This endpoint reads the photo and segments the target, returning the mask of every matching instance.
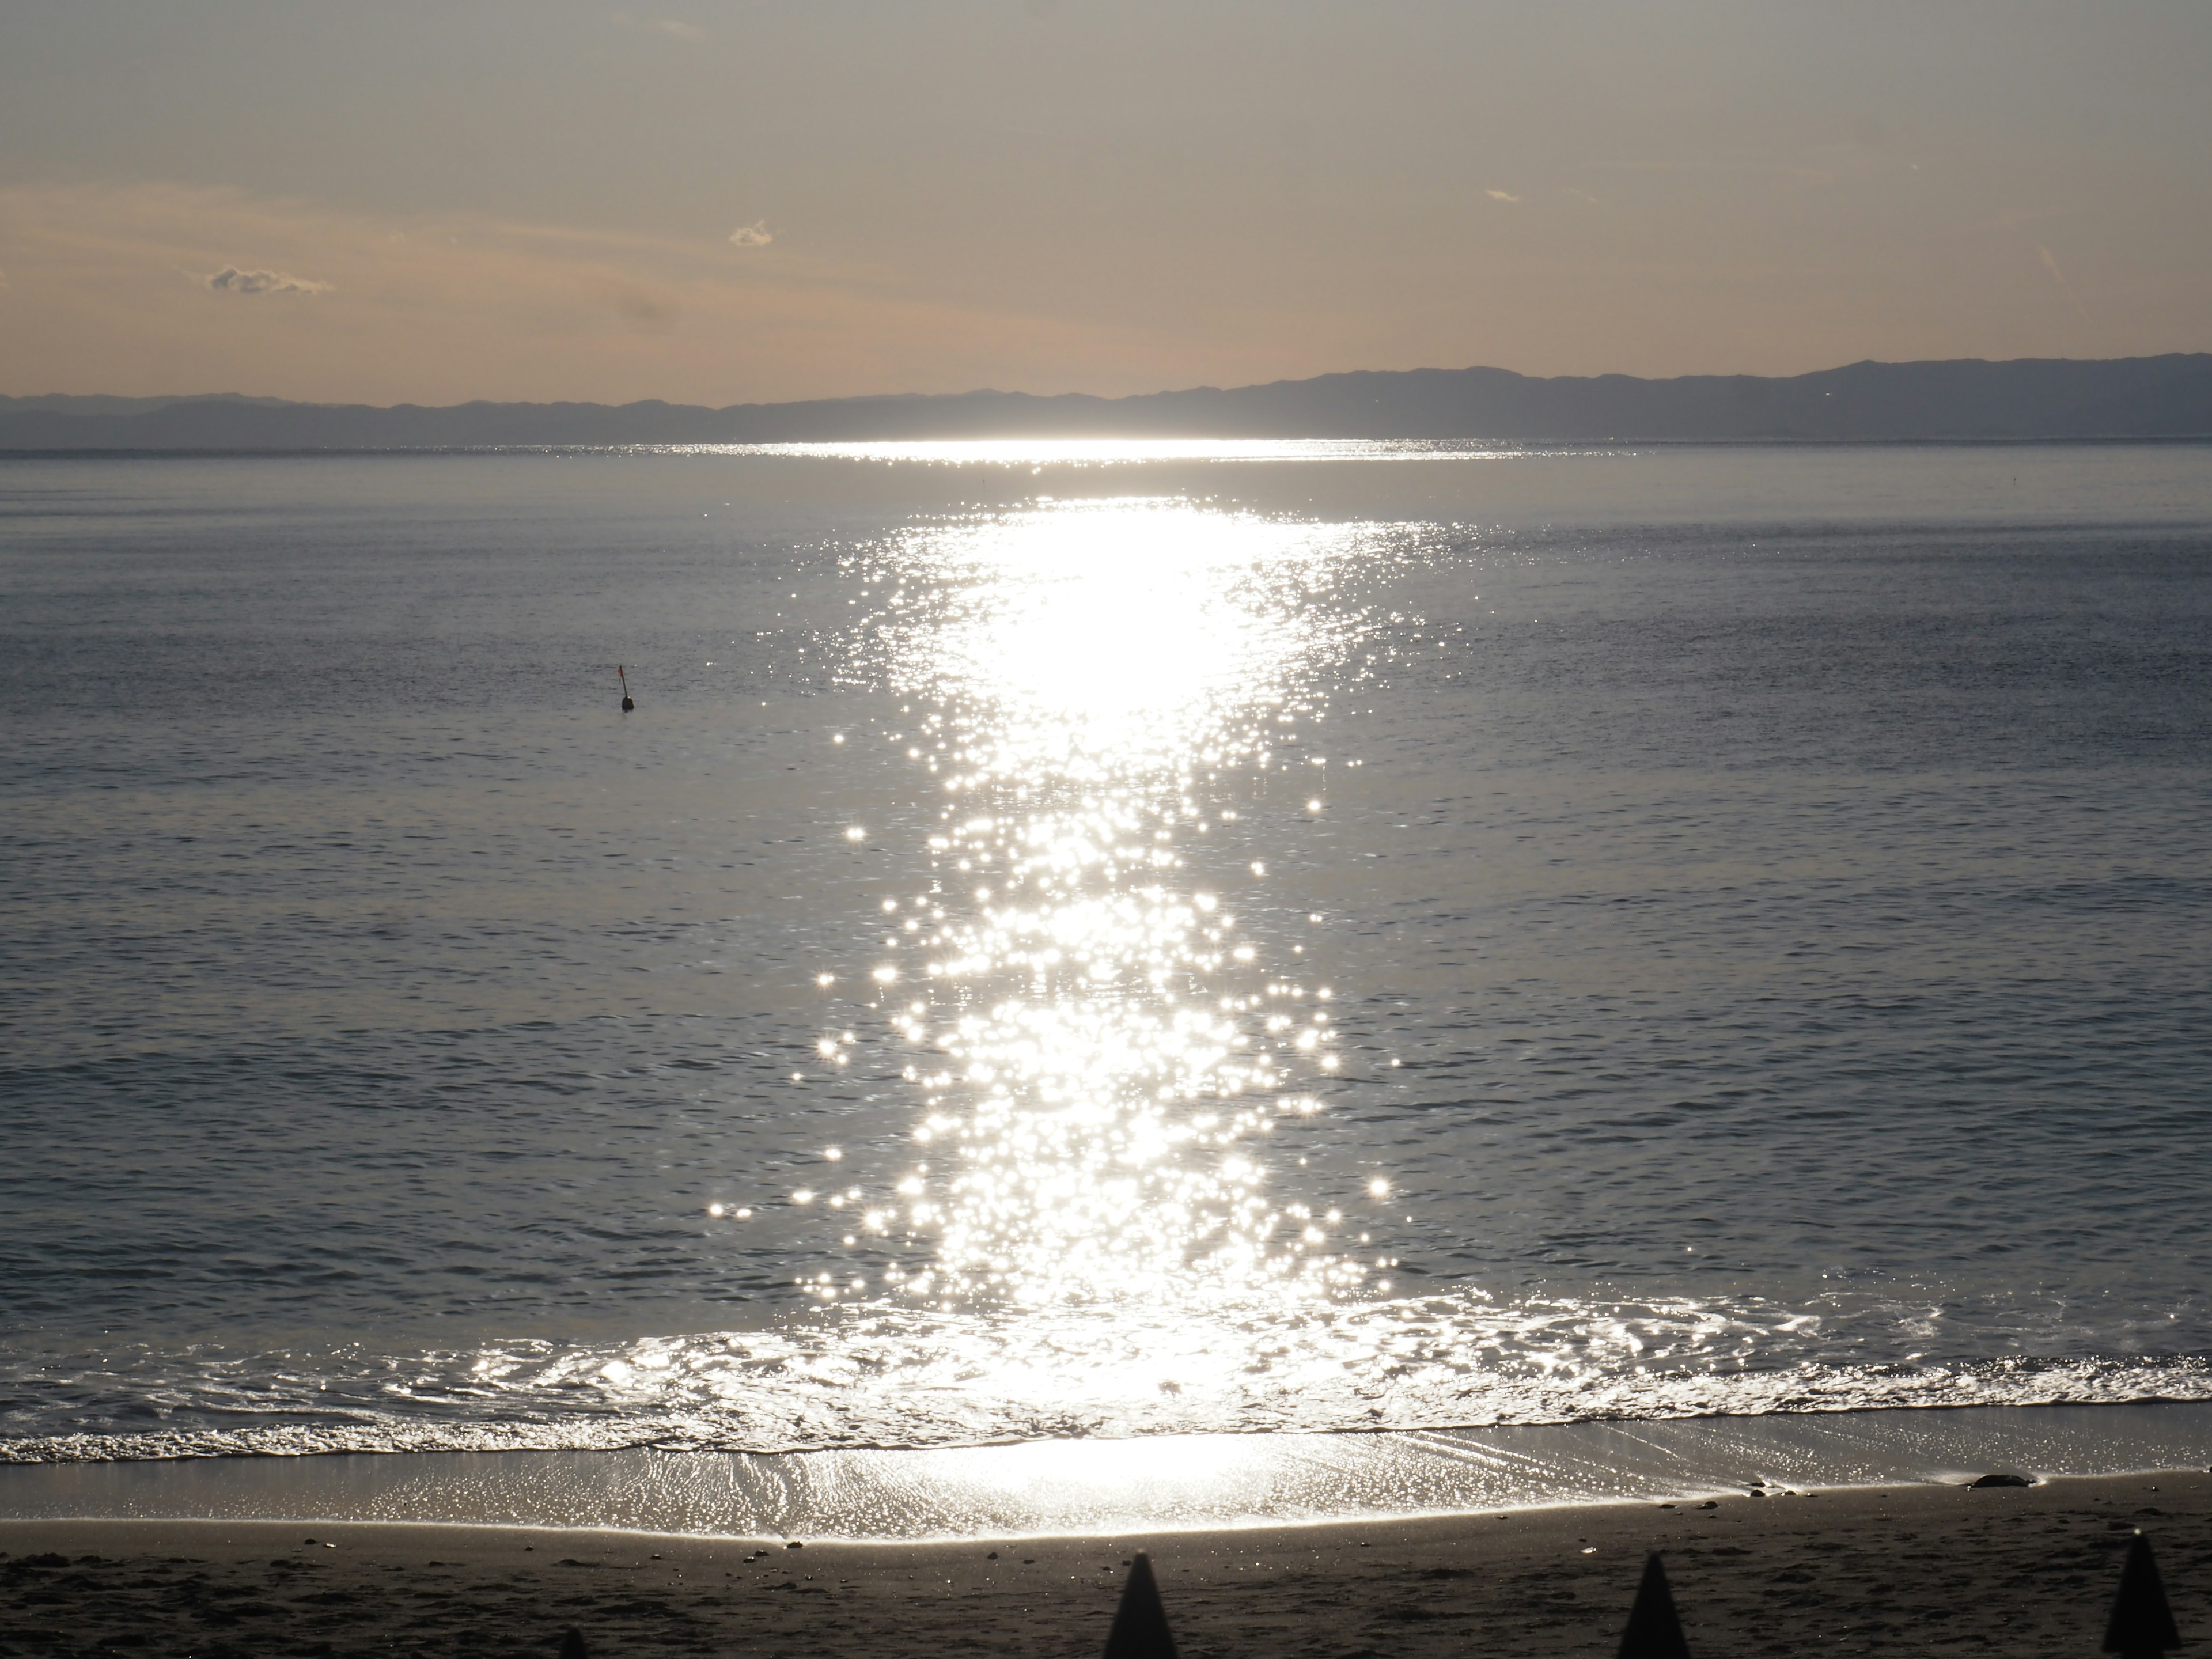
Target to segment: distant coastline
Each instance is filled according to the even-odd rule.
[[[1745,376],[1533,378],[1492,368],[1351,373],[1229,389],[1203,387],[1113,398],[993,392],[873,397],[710,408],[647,401],[625,404],[470,403],[447,407],[308,404],[228,394],[134,398],[67,396],[0,398],[0,452],[426,450],[514,447],[763,443],[1043,438],[1444,439],[1507,442],[2133,440],[2212,436],[2212,353],[2098,361],[2048,360],[1863,362],[1784,379]]]

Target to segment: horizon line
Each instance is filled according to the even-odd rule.
[[[72,392],[0,393],[0,404],[103,398],[133,403],[244,402],[305,408],[375,410],[452,410],[472,407],[573,407],[619,410],[649,405],[720,413],[740,410],[788,408],[822,404],[915,402],[989,397],[1047,402],[1077,400],[1111,404],[1206,393],[1226,395],[1352,378],[1488,374],[1529,382],[1586,384],[1612,381],[1657,386],[1690,381],[1729,380],[1786,383],[1864,368],[1907,368],[1959,365],[1999,367],[2046,364],[2102,365],[2212,356],[2212,350],[2197,349],[2116,357],[1955,357],[1887,360],[1869,357],[1789,375],[1703,371],[1669,376],[1644,376],[1612,371],[1592,374],[1538,375],[1481,363],[1452,368],[1431,365],[1400,369],[1357,368],[1230,386],[1188,385],[1115,395],[1076,391],[1037,392],[980,386],[954,392],[865,392],[709,404],[648,397],[615,402],[585,398],[471,398],[447,404],[404,400],[385,404],[356,400],[298,398],[234,391],[164,393]]]

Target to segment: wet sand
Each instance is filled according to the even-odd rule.
[[[1126,1564],[1136,1548],[1151,1553],[1179,1646],[1191,1659],[1607,1654],[1619,1636],[1646,1550],[1663,1551],[1693,1652],[1706,1659],[1737,1655],[2096,1651],[2125,1545],[2137,1526],[2153,1537],[2184,1638],[2212,1637],[2212,1475],[2188,1474],[2053,1480],[2027,1490],[1915,1486],[1552,1509],[1348,1524],[935,1544],[805,1544],[636,1533],[397,1524],[94,1521],[0,1522],[0,1655],[174,1654],[215,1659],[265,1655],[552,1655],[564,1627],[580,1627],[594,1655],[881,1656],[937,1653],[1090,1656],[1101,1651]]]
[[[2085,1477],[2212,1466],[2212,1404],[2167,1403],[1770,1413],[1749,1418],[1606,1421],[1358,1434],[1246,1434],[1049,1440],[937,1449],[831,1449],[771,1455],[685,1450],[467,1451],[0,1464],[0,1517],[386,1522],[896,1542],[1052,1535],[1100,1536],[1502,1510],[1704,1498],[1763,1484],[1806,1489],[1956,1484],[1990,1469]]]

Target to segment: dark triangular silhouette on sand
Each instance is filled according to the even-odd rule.
[[[2130,1547],[2103,1643],[2103,1651],[2124,1656],[2142,1656],[2147,1659],[2181,1645],[2148,1537],[2137,1530]]]
[[[561,1641],[558,1659],[587,1659],[586,1645],[579,1630],[571,1626],[565,1632]]]
[[[1140,1553],[1134,1556],[1106,1645],[1104,1659],[1176,1659],[1176,1654],[1148,1557]]]
[[[1659,1554],[1650,1553],[1619,1650],[1619,1659],[1689,1659],[1689,1653]]]

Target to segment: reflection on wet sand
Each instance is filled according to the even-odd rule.
[[[2212,1406],[2141,1405],[2039,1410],[1886,1411],[1650,1422],[1603,1422],[1401,1434],[1180,1435],[1136,1440],[1045,1440],[1020,1444],[908,1450],[851,1449],[763,1456],[649,1451],[197,1460],[0,1468],[0,1510],[12,1516],[293,1518],[629,1528],[661,1533],[902,1540],[1188,1528],[1722,1494],[1738,1498],[1753,1480],[1772,1492],[1880,1483],[1959,1482],[1980,1471],[2017,1468],[2047,1476],[2203,1467],[2212,1455]]]

